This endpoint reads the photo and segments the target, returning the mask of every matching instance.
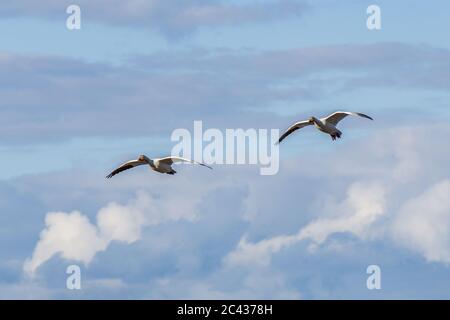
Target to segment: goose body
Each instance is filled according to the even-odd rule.
[[[151,159],[144,155],[140,155],[138,159],[128,161],[124,163],[110,173],[106,178],[111,178],[115,175],[123,171],[142,165],[147,165],[154,171],[167,174],[173,175],[177,172],[172,168],[172,163],[183,162],[187,162],[200,165],[212,169],[211,167],[205,164],[188,159],[183,158],[174,156],[159,158]]]
[[[342,111],[338,111],[333,113],[326,117],[318,118],[312,117],[307,120],[301,121],[295,123],[286,130],[279,138],[278,143],[282,141],[289,135],[295,131],[302,128],[307,126],[314,125],[318,130],[322,132],[330,135],[333,141],[342,136],[342,132],[337,128],[337,124],[343,119],[349,115],[357,116],[373,120],[372,118],[364,114],[355,112]]]

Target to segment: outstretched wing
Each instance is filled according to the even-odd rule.
[[[211,169],[213,168],[203,163],[188,159],[180,157],[174,156],[169,156],[171,157],[166,157],[158,159],[159,162],[169,164],[167,165],[172,165],[173,163],[182,162],[188,162],[194,164],[196,164],[207,167],[207,168]]]
[[[336,126],[340,121],[349,115],[358,116],[372,120],[374,120],[372,118],[367,115],[361,113],[355,112],[337,111],[323,119],[324,121],[325,122],[330,123]]]
[[[135,167],[138,166],[146,164],[146,162],[137,160],[132,160],[123,164],[110,173],[106,178],[111,178],[115,175],[121,172]]]
[[[301,121],[294,124],[285,131],[281,136],[278,141],[278,143],[280,143],[289,135],[295,131],[304,127],[313,124],[308,120],[304,120],[306,121]]]

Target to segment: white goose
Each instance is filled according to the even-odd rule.
[[[183,158],[174,156],[159,158],[151,159],[144,155],[140,155],[138,159],[129,161],[123,164],[110,173],[106,178],[111,178],[115,175],[123,171],[142,165],[149,165],[151,169],[158,172],[173,175],[177,172],[172,168],[172,164],[178,162],[187,162],[200,165],[212,169],[211,167],[205,164],[188,159]]]
[[[278,141],[278,144],[285,139],[289,135],[293,132],[306,126],[313,125],[319,130],[330,135],[333,141],[337,138],[341,138],[342,132],[336,128],[337,124],[348,115],[358,116],[373,120],[372,118],[364,114],[356,112],[341,111],[337,111],[326,117],[318,119],[314,117],[312,117],[307,120],[297,122],[287,129],[281,136]]]

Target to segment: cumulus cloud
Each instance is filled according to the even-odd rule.
[[[333,157],[334,161],[330,163],[327,157],[314,157],[308,161],[302,158],[302,166],[298,166],[298,160],[292,160],[292,166],[297,172],[296,180],[307,179],[305,183],[316,185],[312,181],[320,180],[318,187],[321,193],[302,191],[304,200],[301,204],[283,210],[284,219],[291,221],[289,212],[293,212],[297,220],[305,221],[305,217],[312,217],[295,233],[273,234],[258,241],[249,241],[247,236],[242,237],[234,250],[227,255],[224,260],[225,264],[231,266],[266,266],[271,263],[273,255],[298,243],[304,241],[312,252],[318,249],[334,234],[343,233],[351,234],[362,242],[368,244],[372,241],[383,241],[397,247],[408,248],[411,252],[420,253],[427,261],[449,262],[450,224],[448,193],[449,184],[447,180],[442,181],[442,176],[447,174],[446,164],[450,156],[447,150],[442,150],[440,139],[436,139],[436,132],[424,126],[392,128],[367,139],[362,143],[351,144],[340,149]],[[258,220],[265,219],[263,207],[269,205],[258,197],[249,202],[253,213],[248,217],[252,224],[259,226]],[[333,184],[345,185],[349,179],[353,183],[348,186],[345,199],[336,202],[335,197],[326,194],[336,194],[336,188],[327,189]],[[450,127],[446,124],[436,125],[436,131],[444,136],[448,134]],[[298,189],[294,189],[289,198],[299,198]],[[267,235],[276,225],[275,221],[270,227],[262,229]],[[331,247],[341,247],[338,242],[334,242]],[[356,149],[362,151],[356,154],[351,151]],[[307,197],[315,199],[316,203]]]
[[[270,261],[271,255],[302,240],[310,240],[312,243],[311,249],[315,248],[326,240],[331,235],[338,233],[350,233],[361,238],[368,236],[368,229],[379,217],[385,213],[385,191],[382,186],[374,184],[366,184],[358,183],[349,187],[346,199],[336,207],[335,217],[320,218],[311,222],[306,226],[300,229],[296,234],[276,236],[272,238],[262,240],[256,243],[249,243],[244,236],[240,241],[236,250],[232,252],[225,258],[225,262],[230,265],[239,265],[258,264],[267,265]],[[300,208],[298,214],[302,214]]]
[[[24,265],[24,271],[31,275],[38,267],[57,253],[60,253],[63,258],[81,261],[88,264],[98,251],[104,250],[107,246],[109,241],[101,235],[95,225],[91,224],[88,218],[79,212],[75,211],[71,213],[58,212],[48,213],[45,219],[46,227],[41,233],[40,239],[35,248],[31,259],[26,261]]]
[[[87,266],[98,252],[106,250],[112,241],[122,242],[130,244],[140,239],[142,227],[155,225],[168,220],[188,219],[192,220],[195,216],[192,210],[178,210],[174,207],[161,206],[148,194],[142,192],[125,206],[112,202],[98,211],[96,225],[89,221],[88,217],[75,210],[71,213],[59,212],[49,212],[45,218],[46,228],[41,232],[39,241],[36,245],[31,258],[25,261],[23,268],[27,274],[33,275],[38,267],[57,254],[66,259],[83,262]]]
[[[411,250],[422,254],[428,261],[450,263],[450,180],[446,179],[432,186],[421,194],[407,201],[401,208],[399,212],[396,216],[391,228],[392,236],[397,242]]]
[[[307,239],[311,239],[314,243],[319,244],[323,243],[329,236],[335,233],[342,233],[346,232],[351,233],[361,238],[365,238],[369,236],[369,227],[381,216],[385,213],[385,188],[379,184],[355,183],[349,187],[346,198],[341,208],[336,208],[337,217],[327,218],[321,218],[309,224],[300,232],[299,237]]]

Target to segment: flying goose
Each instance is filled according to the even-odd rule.
[[[314,117],[310,117],[308,120],[300,121],[294,124],[285,131],[281,136],[277,142],[280,143],[289,135],[295,131],[304,127],[311,125],[313,125],[319,130],[330,135],[333,141],[337,138],[341,138],[342,132],[336,128],[337,124],[343,119],[349,115],[358,116],[372,120],[372,118],[364,114],[356,112],[341,111],[337,111],[326,117],[318,119]]]
[[[212,169],[211,167],[205,164],[191,160],[175,156],[160,158],[151,159],[144,155],[140,155],[137,160],[131,160],[123,164],[110,173],[106,178],[111,178],[115,175],[123,171],[142,165],[150,165],[151,169],[158,172],[173,175],[177,172],[170,166],[174,163],[179,162],[187,162],[200,165]]]

